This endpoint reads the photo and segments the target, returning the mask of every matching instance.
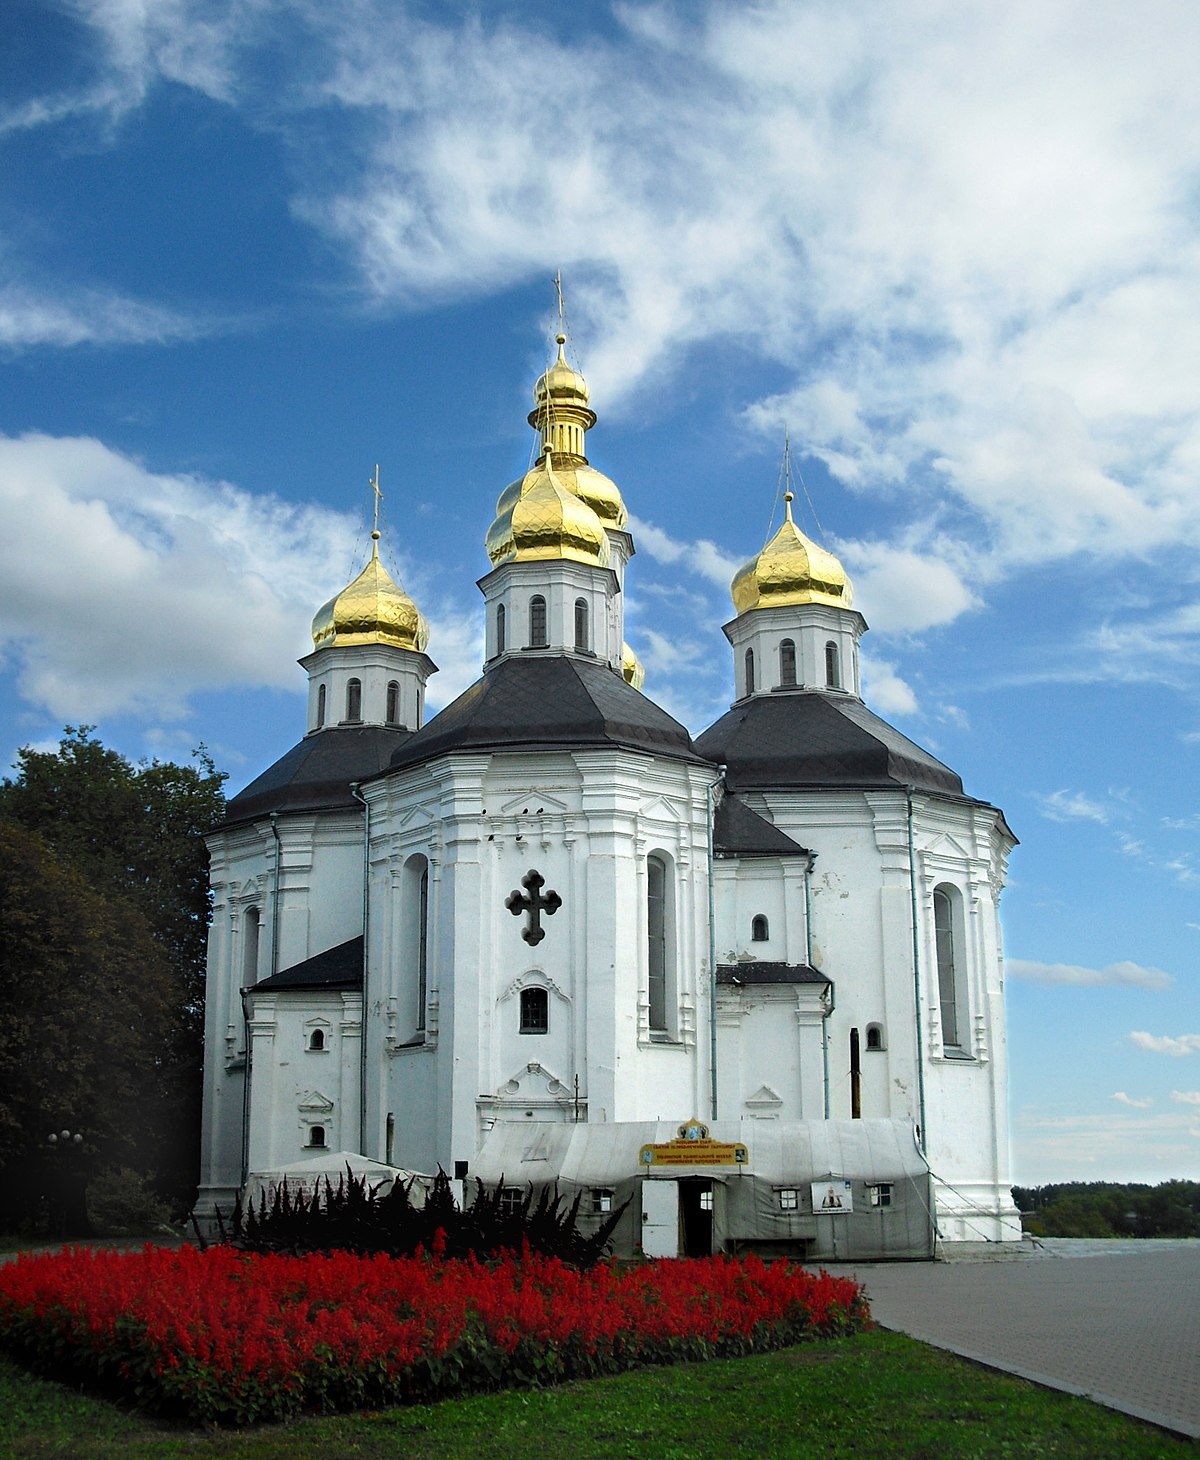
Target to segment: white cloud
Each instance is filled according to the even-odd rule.
[[[913,716],[920,713],[916,696],[910,685],[901,677],[894,662],[877,658],[865,652],[860,654],[860,666],[862,675],[864,696],[874,708],[885,715]]]
[[[1177,1037],[1167,1036],[1156,1036],[1144,1031],[1131,1031],[1129,1038],[1136,1047],[1145,1051],[1162,1054],[1177,1058],[1184,1057],[1200,1051],[1200,1034],[1185,1034]]]
[[[682,564],[714,586],[727,590],[741,563],[723,552],[711,541],[703,539],[692,542],[676,540],[659,527],[630,515],[629,530],[635,537],[638,547],[656,560],[665,564]]]
[[[1185,0],[1151,0],[1141,8],[1073,0],[1015,0],[1005,7],[811,2],[616,8],[616,30],[603,22],[568,44],[532,12],[411,12],[377,0],[335,8],[245,0],[81,0],[78,12],[102,40],[95,78],[76,95],[16,102],[9,126],[46,126],[80,115],[127,116],[164,77],[229,107],[293,145],[296,211],[345,252],[371,300],[388,309],[507,288],[548,273],[547,244],[566,275],[596,398],[645,412],[647,383],[671,391],[695,344],[732,338],[772,365],[777,384],[745,413],[751,430],[791,425],[799,453],[818,457],[851,489],[906,504],[906,540],[844,545],[878,627],[906,633],[951,622],[1001,578],[1077,554],[1145,561],[1152,552],[1200,545],[1200,360],[1194,347],[1200,268],[1193,218],[1200,97],[1189,62],[1200,38],[1200,13]],[[1138,647],[1151,625],[1114,623],[1108,667],[1147,663]],[[1182,619],[1156,646],[1155,664],[1197,658],[1197,628]],[[17,337],[65,338],[78,326],[16,311]],[[715,583],[731,566],[718,547],[688,544],[690,566]],[[552,148],[539,95],[571,98],[554,110]],[[275,84],[252,84],[267,51]]]
[[[1104,824],[1110,820],[1110,813],[1108,809],[1082,792],[1076,792],[1063,788],[1052,793],[1035,797],[1042,815],[1048,819],[1061,822],[1081,819],[1094,821]]]
[[[171,311],[126,297],[97,291],[40,293],[26,286],[0,285],[0,346],[14,348],[33,346],[69,347],[83,343],[105,344],[156,343],[195,338],[213,327]]]
[[[1015,1180],[1027,1185],[1076,1180],[1119,1180],[1151,1183],[1200,1176],[1200,1148],[1196,1143],[1196,1132],[1188,1123],[1194,1117],[1187,1111],[1144,1113],[1136,1105],[1123,1111],[1058,1113],[1026,1108],[1017,1111],[1013,1125]]]
[[[1138,1098],[1131,1097],[1123,1091],[1118,1091],[1109,1096],[1111,1100],[1135,1109],[1150,1109],[1154,1103],[1152,1097]]]
[[[1171,1099],[1178,1103],[1189,1105],[1200,1106],[1200,1091],[1173,1091],[1171,1093]]]
[[[167,723],[186,715],[189,697],[200,690],[250,686],[301,690],[304,680],[294,661],[311,647],[306,628],[323,599],[346,584],[357,570],[354,522],[333,512],[251,495],[229,484],[156,474],[94,440],[31,435],[0,439],[0,646],[18,665],[18,689],[26,702],[61,721],[89,721],[129,709]],[[477,617],[427,604],[444,673],[431,685],[431,701],[440,702],[475,677],[482,654]]]
[[[1044,963],[1012,958],[1006,960],[1005,967],[1009,976],[1036,982],[1069,986],[1092,987],[1106,986],[1115,987],[1129,986],[1150,989],[1166,989],[1175,982],[1171,975],[1157,968],[1139,965],[1130,961],[1118,962],[1099,969],[1076,965]]]

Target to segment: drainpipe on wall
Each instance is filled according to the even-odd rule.
[[[269,818],[271,831],[274,839],[274,884],[272,902],[272,919],[270,972],[273,976],[278,970],[278,940],[281,873],[281,840],[278,828],[278,814],[272,811]]]
[[[714,831],[717,786],[723,782],[726,767],[718,766],[718,780],[710,784],[707,790],[708,897],[708,922],[710,977],[710,1065],[711,1119],[715,1121],[718,1117],[717,1070],[717,972],[716,953],[715,898]]]
[[[359,783],[352,783],[349,788],[352,797],[364,807],[364,846],[362,919],[363,923],[363,954],[362,989],[360,1015],[360,1089],[359,1152],[366,1156],[367,1110],[367,1077],[368,959],[369,879],[370,871],[370,810],[368,802],[361,794]]]
[[[923,1155],[926,1147],[926,1119],[923,1059],[923,1029],[920,972],[920,938],[913,824],[913,787],[906,786],[907,826],[912,928],[912,955],[914,991],[916,1059],[919,1107],[919,1144]]]

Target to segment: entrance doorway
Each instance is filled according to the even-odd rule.
[[[713,1227],[714,1183],[710,1178],[690,1177],[678,1181],[682,1255],[686,1257],[707,1257],[713,1253]]]

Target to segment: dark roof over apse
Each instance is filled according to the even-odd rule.
[[[255,990],[302,990],[350,988],[362,988],[363,979],[364,937],[360,935],[353,939],[261,980],[254,986]]]
[[[717,982],[719,986],[812,985],[830,986],[833,981],[810,965],[793,965],[781,962],[747,961],[717,967]]]
[[[738,703],[696,740],[696,749],[704,756],[725,766],[728,789],[837,787],[860,788],[903,786],[960,797],[964,795],[961,779],[955,772],[875,715],[856,697],[812,692],[754,696]]]
[[[326,728],[309,735],[229,801],[224,826],[279,812],[336,809],[356,804],[349,788],[386,768],[392,755],[414,733],[406,729],[371,725]]]
[[[726,794],[718,804],[714,821],[713,848],[717,856],[765,856],[794,855],[811,856],[809,852],[734,795]]]
[[[525,659],[514,656],[503,659],[394,752],[390,769],[406,768],[454,751],[594,747],[614,746],[679,759],[700,761],[686,729],[603,663],[559,655],[538,655]]]

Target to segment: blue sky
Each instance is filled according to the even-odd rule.
[[[628,578],[627,635],[648,668],[647,691],[698,733],[731,698],[728,579],[771,531],[785,427],[803,484],[798,520],[847,563],[871,631],[864,644],[867,702],[961,773],[970,793],[1002,806],[1020,839],[1005,897],[1016,1180],[1200,1178],[1200,589],[1200,88],[1200,14],[1191,3],[823,3],[438,6],[367,0],[8,0],[0,14],[0,754],[56,742],[63,724],[86,722],[126,755],[182,757],[203,740],[237,789],[300,736],[310,616],[362,563],[370,526],[368,478],[380,462],[388,561],[431,620],[435,709],[480,669],[482,542],[500,490],[529,462],[528,397],[556,325],[551,278],[562,269],[573,353],[593,389],[592,461],[622,485],[639,548]]]

